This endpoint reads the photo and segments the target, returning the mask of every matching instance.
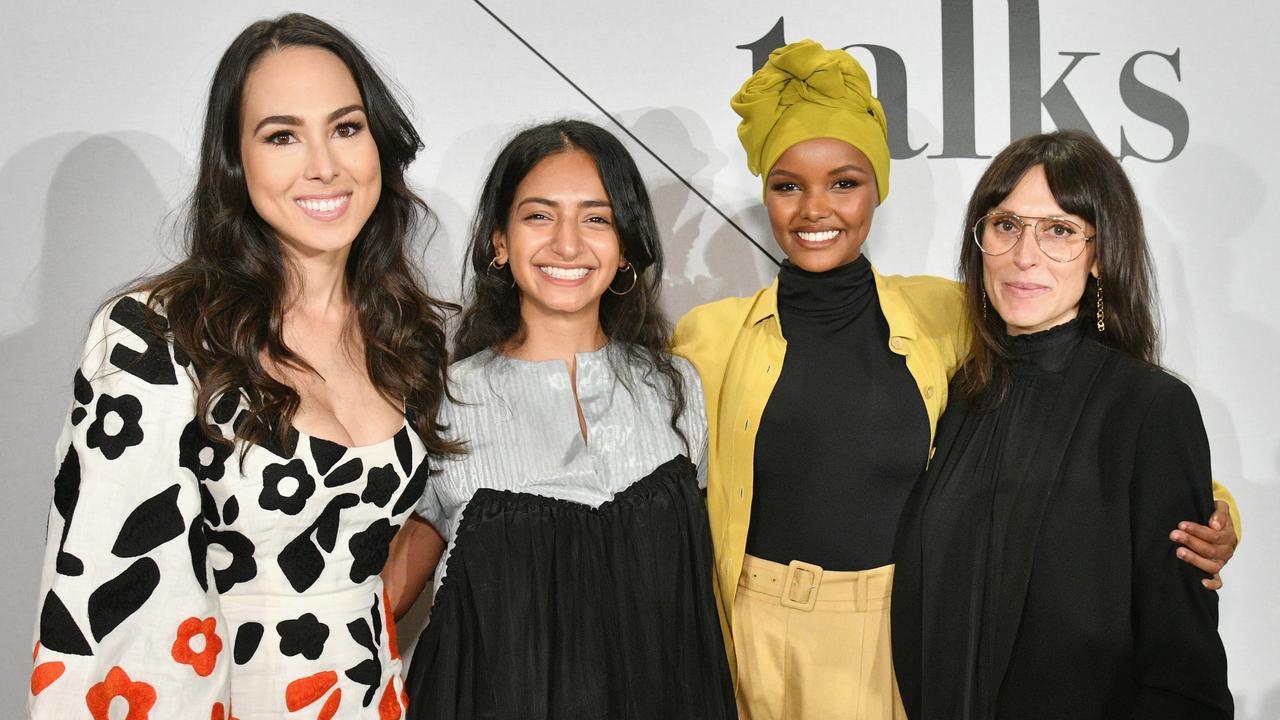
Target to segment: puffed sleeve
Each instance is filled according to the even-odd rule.
[[[110,304],[94,319],[74,383],[74,398],[57,446],[53,501],[49,516],[28,708],[31,718],[108,718],[108,707],[126,702],[129,718],[229,717],[229,648],[216,590],[210,587],[199,482],[192,469],[212,458],[183,458],[194,415],[194,387],[185,367],[185,359],[150,324],[164,325],[164,319],[134,297],[126,296]],[[231,450],[205,448],[200,451],[224,462]]]
[[[1135,679],[1140,688],[1133,718],[1231,718],[1233,703],[1227,684],[1225,651],[1217,631],[1218,594],[1205,590],[1200,581],[1207,576],[1201,571],[1177,559],[1167,539],[1168,529],[1186,517],[1208,517],[1212,506],[1209,446],[1198,405],[1189,387],[1172,378],[1151,404],[1140,432],[1131,493],[1135,646]]]

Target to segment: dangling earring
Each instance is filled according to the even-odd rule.
[[[987,295],[984,288],[981,292],[982,294],[982,309],[983,317],[985,320],[988,316],[987,307]]]
[[[1096,279],[1096,327],[1099,333],[1104,332],[1106,328],[1105,321],[1105,313],[1103,295],[1102,281],[1100,275]]]
[[[486,273],[488,275],[495,276],[499,275],[500,271],[508,266],[509,263],[505,263],[499,264],[495,255],[488,265]],[[513,273],[509,285],[511,286],[515,286],[515,281]]]
[[[627,294],[633,290],[638,281],[638,273],[632,264],[628,261],[625,266],[619,269],[619,272],[630,270],[633,276],[633,280],[629,287],[625,291],[619,292],[613,289],[611,283],[608,290],[616,295],[622,296]]]

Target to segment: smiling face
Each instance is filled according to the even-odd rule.
[[[619,267],[625,266],[609,200],[593,158],[583,151],[571,150],[547,156],[535,165],[518,185],[508,216],[507,229],[493,234],[496,263],[508,264],[520,292],[522,318],[526,324],[554,316],[570,316],[598,322],[601,297],[615,277]]]
[[[381,193],[381,173],[378,150],[369,131],[361,96],[350,71],[337,56],[318,47],[289,47],[263,56],[246,78],[242,95],[240,149],[249,196],[256,213],[273,229],[288,253],[301,257],[347,252],[373,211]]]
[[[1095,245],[1091,241],[1079,257],[1067,263],[1057,262],[1044,255],[1028,228],[1012,249],[1002,255],[983,255],[983,282],[989,301],[1003,320],[1010,335],[1038,332],[1057,326],[1076,317],[1089,272],[1097,275]],[[1056,217],[1068,219],[1082,227],[1088,237],[1096,234],[1093,226],[1082,218],[1062,210],[1049,188],[1042,165],[1035,165],[1025,173],[1008,196],[994,210],[1011,212],[1024,217]]]
[[[869,232],[878,197],[874,171],[870,162],[862,152],[847,142],[830,138],[814,138],[797,143],[789,148],[778,158],[767,178],[765,203],[776,242],[795,266],[811,272],[823,272],[846,264],[856,259]]]

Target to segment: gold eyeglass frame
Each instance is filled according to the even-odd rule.
[[[1012,251],[1023,238],[1026,229],[1030,227],[1038,249],[1045,257],[1055,262],[1062,264],[1073,262],[1083,254],[1089,243],[1096,239],[1096,234],[1091,236],[1085,236],[1078,253],[1069,259],[1061,260],[1050,255],[1041,245],[1039,236],[1035,229],[1041,221],[1048,220],[1065,223],[1074,227],[1080,227],[1077,223],[1069,219],[1057,216],[1023,216],[1007,211],[988,212],[976,222],[970,230],[975,243],[983,254],[991,256],[1000,256]],[[1003,216],[1015,221],[1020,225],[1019,237],[1007,248],[999,252],[989,252],[982,246],[979,228],[993,215]],[[1079,228],[1082,235],[1085,229]]]

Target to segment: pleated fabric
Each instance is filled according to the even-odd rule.
[[[429,623],[420,640],[407,677],[411,718],[591,719],[736,718],[731,681],[721,638],[711,577],[712,553],[704,502],[690,461],[679,455],[598,507],[526,493],[485,489],[477,491],[465,509]]]

